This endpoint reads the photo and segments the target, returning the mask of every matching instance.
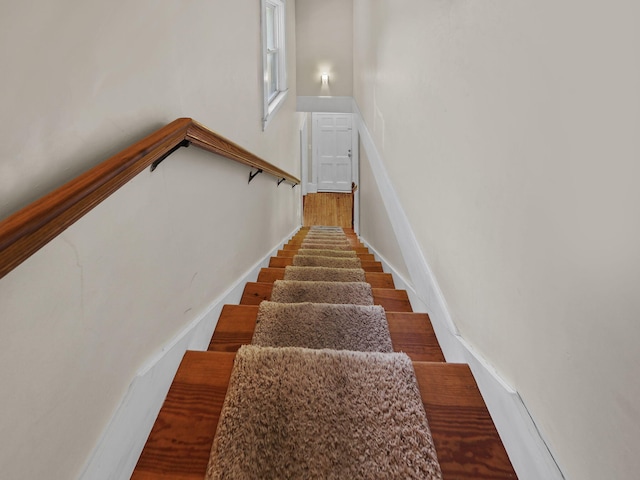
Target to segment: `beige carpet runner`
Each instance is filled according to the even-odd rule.
[[[238,352],[213,445],[206,479],[442,479],[411,361],[405,354],[378,353],[243,346]]]
[[[326,249],[328,250],[316,249],[299,249],[297,252],[298,255],[312,255],[316,256],[339,257],[348,257],[357,258],[357,253],[353,250],[334,250]]]
[[[339,241],[343,242],[348,241],[347,237],[345,235],[337,234],[309,234],[305,236],[304,241],[312,241],[310,240],[317,241]]]
[[[337,243],[329,244],[320,242],[308,243],[306,242],[301,244],[301,249],[317,249],[324,250],[329,249],[336,250],[353,251],[353,247],[349,244],[335,244]]]
[[[261,301],[251,346],[242,346],[237,354],[213,444],[206,479],[403,479],[442,480],[441,474],[412,364],[406,354],[394,353],[384,308],[374,305],[372,289],[351,242],[340,227],[310,227],[283,278],[274,282],[270,301]]]
[[[285,269],[284,280],[305,281],[321,281],[344,282],[363,282],[366,280],[364,270],[360,268],[331,268],[323,267],[287,266]]]
[[[297,281],[276,280],[274,283],[271,295],[271,301],[282,303],[303,303],[307,302],[318,303],[350,304],[363,305],[374,305],[372,291],[370,284],[363,282]]]
[[[295,255],[292,261],[294,266],[311,266],[337,268],[361,268],[361,263],[358,258],[348,257],[332,257],[308,255]]]
[[[287,304],[272,302],[261,302],[252,344],[260,346],[281,347],[303,347],[307,348],[383,352],[393,352],[386,316],[383,308],[378,306],[341,305],[314,303]]]
[[[336,232],[342,234],[344,234],[344,230],[342,227],[332,226],[311,226],[310,228],[310,232]]]
[[[303,239],[302,243],[308,242],[313,243],[321,242],[329,244],[334,243],[344,243],[351,244],[345,235],[308,235]]]
[[[303,241],[300,248],[307,249],[310,245],[312,249],[316,246],[321,246],[325,249],[328,248],[337,249],[348,248],[352,250],[353,248],[350,243],[346,242],[341,242],[335,241],[329,242],[322,240],[311,240],[307,241]]]

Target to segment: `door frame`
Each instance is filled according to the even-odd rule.
[[[355,117],[352,113],[338,112],[312,112],[312,177],[309,183],[309,192],[314,193],[318,192],[318,156],[316,144],[315,145],[316,140],[319,136],[318,115],[333,115],[350,116],[351,120],[351,128],[351,176],[352,182],[355,182],[354,167],[357,161],[354,151],[354,141],[353,134],[355,129],[353,124]]]
[[[316,122],[317,114],[351,114],[352,148],[351,146],[352,156],[351,162],[352,170],[352,182],[358,187],[354,193],[354,205],[353,220],[355,233],[359,234],[360,226],[359,218],[360,208],[359,203],[360,196],[359,183],[359,145],[360,141],[359,134],[359,126],[355,123],[359,121],[358,116],[348,112],[337,112],[317,111],[311,113],[312,132],[311,141],[312,158],[310,176],[303,176],[303,183],[305,183],[303,190],[303,194],[310,193],[317,193],[317,156],[315,147],[316,129]],[[307,164],[303,164],[302,171],[309,175]]]
[[[309,193],[309,170],[308,166],[309,152],[310,145],[309,144],[309,132],[307,116],[305,113],[302,120],[299,131],[300,137],[300,147],[301,169],[301,182],[302,194],[303,196]]]
[[[353,195],[353,203],[354,207],[353,218],[353,228],[357,235],[360,231],[359,212],[360,214],[360,187],[359,175],[360,171],[359,167],[360,163],[359,148],[360,144],[359,129],[359,125],[355,125],[358,120],[358,116],[352,114],[352,182],[356,185],[356,190]]]

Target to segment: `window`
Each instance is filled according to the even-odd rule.
[[[263,130],[267,126],[270,120],[284,100],[287,93],[285,38],[285,0],[262,0],[262,32],[263,54],[264,101]]]

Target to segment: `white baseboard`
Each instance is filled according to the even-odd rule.
[[[379,152],[354,100],[352,109],[361,140],[395,237],[410,275],[411,281],[403,278],[365,239],[361,240],[383,264],[384,270],[392,273],[396,288],[407,290],[414,311],[428,313],[437,337],[447,361],[465,363],[469,365],[516,472],[521,480],[563,480],[563,475],[541,434],[518,393],[502,379],[498,373],[459,333],[450,315],[448,307],[434,275],[424,257],[410,224],[389,177]]]
[[[178,367],[186,350],[206,350],[218,320],[221,310],[225,304],[237,304],[240,300],[245,284],[256,279],[261,268],[268,266],[270,257],[275,255],[288,239],[298,231],[298,226],[267,255],[253,266],[226,291],[212,302],[204,311],[150,359],[146,363],[138,372],[131,383],[128,390],[91,455],[79,478],[83,480],[117,480],[130,478],[174,377]]]
[[[514,389],[501,378],[497,371],[466,342],[460,335],[449,330],[448,326],[430,316],[434,330],[447,361],[457,363],[465,363],[469,365],[515,470],[520,480],[563,480],[563,476],[520,396]],[[413,286],[389,264],[387,260],[368,243],[366,239],[360,239],[382,264],[384,271],[392,274],[396,288],[407,291],[414,312],[429,313],[427,306],[418,296]]]
[[[363,243],[374,255],[378,261],[381,261],[384,271],[392,274],[394,284],[397,289],[406,290],[413,310],[414,312],[427,313],[432,317],[432,311],[416,292],[414,286],[391,266],[387,260],[365,239],[361,238]],[[444,322],[432,319],[433,327],[446,360],[453,363],[466,363],[464,352],[458,340],[457,331],[452,329],[450,325]]]

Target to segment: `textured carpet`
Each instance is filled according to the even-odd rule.
[[[346,240],[330,240],[332,241],[324,240],[304,240],[301,244],[301,248],[305,248],[304,246],[307,244],[320,244],[325,245],[326,248],[332,248],[332,246],[337,245],[342,245],[351,246],[350,242]]]
[[[310,238],[314,237],[319,238],[337,239],[337,238],[345,240],[347,237],[344,233],[332,232],[310,232],[305,235],[305,238]]]
[[[362,282],[322,282],[300,281],[276,280],[273,285],[271,296],[271,301],[282,303],[302,303],[306,302],[319,303],[349,304],[362,305],[373,305],[373,299],[372,290],[370,284]]]
[[[311,232],[337,232],[344,233],[344,231],[342,227],[332,226],[313,226],[308,230]]]
[[[361,261],[357,258],[335,257],[308,255],[302,255],[298,254],[293,257],[292,264],[295,266],[299,266],[339,268],[361,268]]]
[[[405,354],[356,352],[244,346],[238,351],[212,449],[206,479],[283,479],[287,478],[342,479],[411,479],[434,480],[442,478],[411,362]]]
[[[320,249],[324,250],[328,249],[335,250],[344,250],[346,251],[353,250],[353,247],[349,244],[337,244],[315,243],[303,242],[300,247],[300,249]]]
[[[310,232],[304,237],[307,238],[317,238],[338,239],[346,239],[347,237],[345,234],[341,233],[318,233]]]
[[[345,242],[349,243],[349,239],[343,236],[308,236],[303,239],[303,242],[318,243],[326,242],[333,243],[337,242],[341,243],[345,243]]]
[[[311,266],[286,266],[285,271],[284,280],[311,281],[355,282],[362,282],[366,281],[364,269],[358,268],[334,268]],[[331,257],[321,257],[324,258],[333,258]]]
[[[298,249],[297,252],[298,255],[311,255],[316,256],[339,257],[350,257],[355,258],[358,256],[354,250],[334,250],[328,249],[324,250],[318,249]]]
[[[264,301],[260,304],[252,344],[261,346],[278,347],[300,347],[318,349],[329,348],[337,350],[392,352],[393,350],[384,308],[377,306],[342,305],[311,303],[288,304]]]

